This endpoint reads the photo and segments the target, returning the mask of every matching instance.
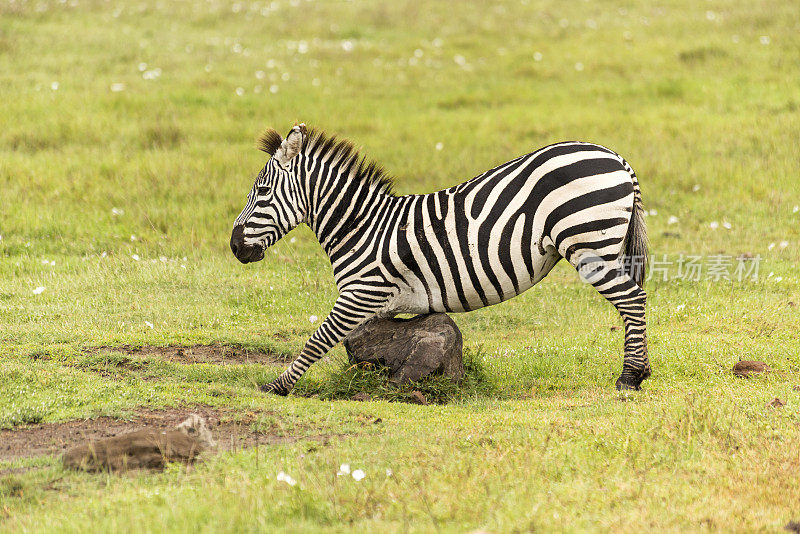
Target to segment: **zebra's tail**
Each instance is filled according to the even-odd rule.
[[[645,215],[638,180],[635,173],[628,163],[623,158],[622,163],[631,176],[634,189],[634,200],[632,214],[625,241],[623,262],[626,273],[643,289],[647,269],[648,255],[648,241],[645,220]]]

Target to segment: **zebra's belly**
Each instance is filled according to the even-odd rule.
[[[497,272],[490,274],[478,265],[473,264],[471,269],[451,270],[429,280],[410,279],[410,285],[403,285],[387,305],[384,315],[403,313],[421,314],[435,312],[467,312],[502,302],[522,293],[544,278],[561,257],[553,248],[549,247],[544,255],[535,250],[531,254],[532,271],[527,268],[521,269],[519,264],[523,264],[521,253],[512,256],[518,259],[516,281]]]

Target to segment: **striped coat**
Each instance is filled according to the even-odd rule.
[[[374,316],[392,316],[399,313],[464,312],[495,304],[520,294],[541,280],[562,257],[575,266],[581,275],[618,309],[625,324],[625,357],[617,388],[637,389],[650,372],[645,335],[645,294],[642,288],[647,247],[640,190],[635,173],[620,155],[600,145],[578,142],[557,143],[517,158],[453,187],[426,195],[394,196],[390,181],[379,167],[359,157],[351,144],[301,126],[294,127],[285,140],[271,129],[260,138],[261,148],[272,155],[248,195],[248,202],[234,224],[230,245],[237,258],[244,263],[261,260],[266,249],[301,222],[309,225],[330,258],[339,295],[332,310],[290,367],[275,381],[262,389],[285,395],[308,367],[360,324]]]

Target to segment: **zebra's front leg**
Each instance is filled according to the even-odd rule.
[[[356,328],[372,317],[385,306],[386,299],[376,299],[374,295],[360,295],[356,293],[341,293],[337,299],[332,310],[327,317],[306,343],[300,354],[280,376],[272,382],[259,387],[262,391],[286,396],[310,366],[325,355],[332,348]]]

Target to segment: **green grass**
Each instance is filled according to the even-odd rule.
[[[639,0],[609,3],[517,2],[239,2],[17,2],[0,2],[0,427],[132,413],[136,408],[202,404],[262,414],[255,425],[300,438],[294,442],[213,456],[194,468],[172,467],[162,474],[92,475],[67,472],[51,457],[0,462],[0,531],[26,531],[421,531],[777,531],[800,516],[798,470],[800,383],[800,190],[797,184],[800,90],[796,5],[789,0],[649,3]],[[292,232],[260,263],[242,267],[227,250],[230,227],[265,156],[253,148],[255,136],[267,126],[288,130],[295,118],[350,138],[395,175],[399,194],[442,189],[544,144],[572,138],[601,143],[620,152],[640,175],[653,254],[673,262],[686,255],[715,256],[760,255],[758,281],[652,280],[647,285],[652,376],[641,393],[620,395],[612,387],[621,367],[621,323],[614,310],[563,263],[528,293],[496,307],[455,316],[467,347],[469,378],[460,388],[435,379],[419,387],[438,405],[403,404],[409,391],[388,388],[379,370],[349,368],[342,347],[311,369],[290,398],[264,397],[255,387],[279,374],[281,365],[188,365],[83,348],[100,346],[221,343],[295,355],[315,327],[309,316],[324,317],[336,296],[328,262],[306,227]],[[740,359],[765,360],[776,372],[749,380],[735,379],[729,369]],[[343,462],[367,472],[363,481],[335,475]],[[344,401],[360,390],[372,394],[373,402]],[[299,481],[293,488],[275,478],[281,469]],[[788,402],[780,410],[764,407],[775,396]]]

